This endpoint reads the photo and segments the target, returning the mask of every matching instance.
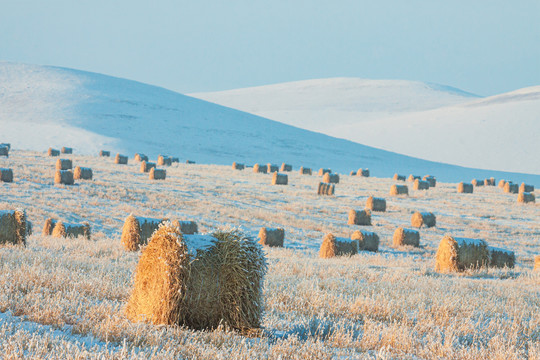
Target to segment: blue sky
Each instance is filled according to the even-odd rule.
[[[449,85],[482,95],[489,95],[540,84],[540,0],[500,1],[496,0],[352,1],[261,1],[126,1],[122,0],[62,1],[0,0],[0,60],[61,66],[97,72],[157,85],[184,93],[220,90],[298,80],[341,76],[377,79],[398,79],[426,81]]]

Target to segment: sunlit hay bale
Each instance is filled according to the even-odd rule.
[[[62,147],[61,149],[61,153],[64,154],[71,154],[73,153],[73,149],[69,147]]]
[[[102,157],[110,157],[110,151],[100,150],[99,156]]]
[[[60,155],[60,151],[52,148],[49,148],[48,151],[48,156],[58,156]]]
[[[489,266],[491,267],[502,268],[506,267],[510,268],[514,268],[515,264],[515,253],[512,251],[504,249],[488,246],[488,250],[490,255],[490,261]]]
[[[82,180],[92,180],[93,176],[93,172],[91,168],[76,166],[74,170],[74,179],[77,180],[81,179]]]
[[[324,176],[327,173],[332,173],[331,169],[328,169],[320,168],[318,172],[319,177],[320,176]]]
[[[418,179],[416,179],[413,184],[413,189],[416,190],[428,190],[429,188],[429,183],[426,181]]]
[[[330,233],[324,237],[319,253],[319,258],[330,258],[338,256],[342,256],[346,255],[350,256],[354,255],[358,253],[359,241],[345,238],[336,237]]]
[[[350,174],[350,176],[356,176],[356,171],[351,171]]]
[[[534,192],[534,185],[530,185],[523,183],[522,183],[519,188],[519,192],[526,192],[530,193]]]
[[[190,160],[186,160],[186,164],[195,164],[195,161]]]
[[[427,175],[423,177],[423,180],[428,182],[430,188],[435,187],[436,185],[436,178],[434,176],[430,175]]]
[[[422,226],[427,227],[427,228],[436,226],[436,217],[433,213],[429,212],[416,212],[412,215],[411,220],[411,225],[414,227],[421,228]]]
[[[259,244],[271,247],[283,247],[284,243],[284,228],[270,228],[262,227],[259,232],[258,236],[260,239]]]
[[[356,173],[356,176],[363,177],[368,177],[370,176],[370,172],[368,168],[364,169],[360,168]]]
[[[128,164],[128,157],[117,153],[116,157],[115,158],[115,164]]]
[[[151,171],[149,170],[156,167],[156,164],[151,162],[145,161],[143,159],[142,163],[141,161],[140,172],[143,173]]]
[[[288,178],[287,174],[283,174],[276,172],[274,172],[272,176],[272,185],[287,185],[288,183]]]
[[[473,184],[461,182],[460,184],[459,182],[457,189],[458,193],[473,193]]]
[[[174,163],[179,163],[179,158],[177,157],[171,157],[171,164]]]
[[[512,182],[507,182],[504,187],[504,192],[507,193],[511,193],[515,194],[519,193],[519,188],[518,184],[510,183]]]
[[[334,195],[335,189],[335,185],[333,184],[326,183],[320,182],[318,188],[318,195]]]
[[[232,167],[235,170],[243,170],[245,169],[245,165],[240,163],[233,162]]]
[[[506,180],[502,179],[501,179],[498,184],[498,187],[503,189],[506,183]]]
[[[172,225],[180,229],[183,235],[192,235],[198,233],[198,227],[197,223],[193,221],[181,220],[174,220],[173,222],[172,220]]]
[[[385,212],[386,210],[386,201],[384,198],[380,198],[371,196],[367,199],[366,205],[366,209],[368,209],[372,211]]]
[[[280,170],[280,171],[284,172],[288,172],[292,171],[292,165],[284,163],[282,163]]]
[[[339,183],[339,174],[325,173],[323,177],[322,181],[326,183],[336,184]]]
[[[29,236],[33,234],[33,225],[31,221],[27,220],[26,223],[26,235]]]
[[[58,158],[56,164],[56,169],[59,170],[67,170],[72,169],[72,160],[70,159],[64,159]]]
[[[73,172],[70,170],[56,170],[54,182],[57,184],[73,185],[74,183],[74,179]]]
[[[475,179],[474,178],[471,182],[473,186],[477,187],[484,186],[484,180]]]
[[[406,181],[406,177],[403,175],[402,175],[395,173],[393,177],[393,180],[400,181]]]
[[[126,308],[126,316],[133,321],[144,321],[156,324],[181,325],[196,329],[211,329],[223,325],[240,330],[246,330],[260,327],[262,314],[263,296],[262,284],[267,267],[261,246],[237,230],[216,232],[209,235],[184,235],[176,228],[170,225],[162,225],[154,234],[147,247],[143,250],[136,269],[134,287]]]
[[[3,144],[1,144],[0,147],[0,156],[4,156],[9,157],[9,147]]]
[[[401,227],[398,227],[395,231],[393,235],[393,246],[395,247],[407,245],[415,247],[419,247],[420,243],[420,235],[418,231]]]
[[[158,169],[154,167],[150,169],[149,174],[149,179],[154,180],[165,180],[166,178],[166,170],[164,169]]]
[[[134,160],[138,162],[146,161],[148,162],[149,160],[147,155],[140,153],[136,153],[134,157]]]
[[[0,210],[0,244],[17,244],[24,245],[26,244],[27,228],[27,222],[26,215],[24,210]]]
[[[421,178],[420,176],[415,176],[417,175],[410,174],[408,178],[407,179],[408,182],[413,182],[418,179],[422,179]]]
[[[439,245],[436,255],[436,264],[435,269],[439,272],[443,272],[462,271],[466,269],[473,269],[483,267],[488,265],[490,261],[490,256],[487,244],[484,240],[480,239],[459,238],[448,235],[444,236]]]
[[[256,173],[267,173],[267,169],[268,169],[266,165],[262,165],[256,164],[253,167],[253,172]]]
[[[278,172],[279,170],[279,169],[278,165],[268,163],[267,166],[267,172],[269,173]]]
[[[300,175],[312,175],[312,169],[310,168],[304,167],[300,167],[299,171]]]
[[[48,218],[45,222],[42,232],[42,235],[45,236],[49,236],[51,235],[53,230],[56,225],[57,221],[51,218]]]
[[[519,193],[517,198],[517,202],[522,203],[531,203],[529,202],[535,203],[535,195],[532,193],[526,192],[522,192],[520,193]]]
[[[535,264],[533,270],[540,271],[540,255],[536,255],[535,258]]]
[[[484,184],[487,186],[495,186],[496,182],[494,177],[490,177],[492,178],[487,178],[484,180]]]
[[[0,181],[3,182],[13,182],[13,170],[10,168],[0,168]]]
[[[172,160],[169,156],[165,155],[160,155],[158,156],[157,165],[164,166],[169,166],[172,164]]]
[[[348,218],[348,224],[351,225],[371,225],[371,214],[370,210],[356,210],[352,209],[349,211]]]
[[[89,240],[90,240],[91,231],[89,222],[85,222],[81,224],[69,224],[62,221],[58,221],[54,227],[51,234],[53,237],[76,238],[82,236]]]
[[[11,148],[11,144],[9,143],[0,143],[0,147],[7,147],[7,148],[9,152]]]
[[[135,217],[134,215],[130,214],[125,220],[122,231],[121,241],[125,249],[129,251],[137,251],[142,245],[146,244],[148,240],[159,226],[164,220],[158,219],[139,217]]]
[[[374,232],[363,230],[356,230],[351,236],[351,240],[358,240],[358,251],[366,251],[377,252],[379,247],[380,240],[378,235]]]
[[[390,195],[395,195],[393,196],[402,195],[408,195],[408,187],[405,185],[394,185],[396,184],[392,185],[390,192]]]

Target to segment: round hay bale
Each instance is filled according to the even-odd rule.
[[[72,160],[70,159],[64,159],[58,158],[56,164],[56,169],[59,170],[67,170],[72,169]]]
[[[154,180],[165,180],[166,178],[166,170],[164,169],[158,169],[154,167],[150,169],[149,174],[149,179]]]
[[[535,203],[535,195],[532,193],[524,192],[522,192],[518,194],[517,201],[519,203]]]
[[[48,156],[58,156],[60,155],[60,151],[52,148],[49,148],[48,151]]]
[[[356,173],[356,176],[363,177],[368,177],[370,176],[370,172],[368,168],[364,169],[360,168]]]
[[[279,169],[278,165],[273,164],[269,163],[267,165],[267,173],[269,173],[278,172],[279,170]]]
[[[428,190],[429,188],[429,184],[427,181],[419,180],[421,179],[416,179],[415,181],[414,179],[413,188],[415,190]]]
[[[434,176],[430,175],[425,175],[423,178],[423,180],[428,182],[430,188],[435,187],[436,187],[436,178]]]
[[[110,157],[110,151],[100,150],[99,156],[102,157]]]
[[[540,255],[536,255],[535,258],[535,264],[533,270],[538,271],[540,271]]]
[[[280,171],[285,172],[291,172],[292,170],[292,165],[284,163],[282,163],[280,170]]]
[[[530,185],[523,183],[522,183],[519,188],[519,192],[526,192],[530,193],[534,192],[534,185]]]
[[[158,219],[140,217],[136,217],[131,213],[125,220],[122,231],[121,241],[125,249],[129,251],[136,251],[143,245],[145,245],[154,232],[164,220]]]
[[[355,240],[358,241],[358,251],[365,251],[378,252],[379,245],[380,241],[379,236],[374,232],[363,230],[356,230],[351,236],[351,240]]]
[[[26,214],[24,210],[0,210],[0,244],[5,244],[26,245],[27,229],[27,223]]]
[[[56,220],[52,219],[53,218],[48,218],[45,222],[42,232],[43,237],[44,236],[48,236],[52,235],[52,232],[54,228],[56,225]]]
[[[256,173],[267,173],[267,166],[262,166],[258,164],[255,164],[253,167],[253,172]]]
[[[407,179],[408,182],[413,182],[418,179],[421,179],[421,177],[416,175],[410,174],[408,178]]]
[[[128,164],[128,157],[117,153],[117,155],[115,157],[115,164]]]
[[[312,172],[311,168],[304,167],[300,167],[299,171],[300,175],[312,175]]]
[[[350,174],[350,176],[356,176],[356,171],[351,171]]]
[[[56,170],[54,182],[57,184],[73,185],[74,183],[74,179],[73,172],[70,170]]]
[[[490,256],[487,244],[484,240],[480,239],[459,238],[448,235],[444,236],[439,245],[436,255],[436,271],[441,272],[445,272],[462,271],[466,269],[473,269],[487,266],[490,262]]]
[[[399,185],[393,184],[390,191],[390,195],[396,196],[399,195],[408,195],[408,187],[405,185]]]
[[[62,221],[58,221],[54,227],[51,234],[53,237],[76,238],[82,236],[89,240],[91,233],[90,224],[86,222],[81,224],[73,224],[65,223]]]
[[[320,168],[318,172],[319,177],[320,176],[324,176],[324,174],[328,173],[332,173],[331,169],[328,169]]]
[[[13,170],[10,168],[0,168],[0,181],[3,182],[13,182]]]
[[[156,164],[151,162],[149,162],[145,160],[144,159],[141,163],[140,170],[141,173],[145,173],[150,171],[152,168],[156,168]]]
[[[460,184],[459,182],[457,189],[458,193],[473,193],[473,184],[472,184],[461,182]]]
[[[92,180],[93,176],[93,172],[91,168],[76,166],[73,175],[75,180]]]
[[[175,220],[173,221],[172,222],[172,226],[179,228],[183,235],[190,235],[198,233],[198,227],[197,223],[193,221],[181,220]]]
[[[277,172],[274,172],[272,176],[272,185],[287,185],[288,183],[288,178],[287,174],[281,174]]]
[[[507,193],[511,193],[515,194],[519,193],[519,188],[518,184],[510,183],[512,182],[507,182],[504,187],[504,192]]]
[[[323,182],[332,184],[336,184],[339,183],[339,176],[338,174],[326,173],[323,176]]]
[[[484,186],[484,180],[475,179],[474,178],[471,182],[472,185],[476,187]]]
[[[419,247],[420,243],[420,235],[418,231],[401,227],[398,227],[395,231],[393,235],[393,246],[395,247],[407,245],[415,247]]]
[[[334,236],[333,234],[329,233],[324,237],[319,253],[319,258],[330,258],[338,256],[344,256],[346,255],[350,256],[354,255],[358,253],[358,241],[345,238],[339,238]]]
[[[498,184],[499,189],[500,188],[504,188],[505,184],[506,184],[506,180],[502,179],[501,179]]]
[[[165,155],[160,155],[158,156],[157,165],[164,166],[168,166],[172,165],[172,160],[169,156]]]
[[[504,249],[489,246],[488,249],[490,256],[490,261],[489,266],[491,267],[502,268],[506,267],[510,268],[514,268],[515,264],[515,256],[514,252]]]
[[[395,173],[393,177],[393,180],[400,181],[406,181],[406,177],[403,175],[401,175],[397,173]]]
[[[244,164],[233,162],[232,167],[235,170],[244,170],[245,166]]]
[[[335,185],[333,184],[326,183],[320,182],[318,188],[318,195],[334,195],[335,189]]]
[[[436,226],[436,219],[435,215],[431,212],[416,212],[412,215],[411,220],[411,225],[414,227],[421,228],[422,226],[429,227],[427,228]]]
[[[179,158],[177,157],[171,157],[171,164],[174,163],[179,163]]]
[[[370,210],[357,210],[351,209],[348,214],[348,224],[351,225],[366,225],[371,226],[371,214]]]
[[[190,160],[186,160],[186,164],[195,164],[195,161]]]
[[[488,178],[484,180],[484,184],[487,186],[495,186],[496,182],[495,178],[493,177],[489,178]]]
[[[138,162],[147,161],[147,162],[149,161],[148,156],[142,153],[136,153],[134,157],[134,160]]]
[[[0,156],[4,156],[9,157],[9,152],[10,148],[7,146],[3,144],[0,144]]]
[[[262,227],[259,232],[258,236],[260,239],[259,243],[266,246],[273,247],[283,247],[284,243],[284,228],[270,228]]]
[[[6,147],[9,151],[11,148],[11,147],[10,143],[0,143],[0,147]]]
[[[370,196],[367,200],[366,204],[366,208],[372,211],[383,212],[387,211],[386,210],[386,200],[383,198],[376,197]]]
[[[62,147],[61,149],[61,153],[64,154],[71,154],[73,153],[73,149],[69,147]]]

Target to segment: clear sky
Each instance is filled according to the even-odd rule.
[[[220,90],[306,79],[333,77],[357,77],[373,79],[401,79],[426,81],[449,85],[482,95],[491,95],[533,85],[540,85],[540,0],[445,0],[300,1],[262,0],[197,1],[53,0],[0,0],[0,60],[62,66],[107,74],[161,86],[184,93]]]

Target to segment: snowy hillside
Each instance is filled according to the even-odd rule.
[[[408,81],[345,79],[338,78],[304,81],[211,93],[192,94],[196,97],[292,125],[384,149],[430,160],[477,168],[504,170],[540,174],[540,146],[535,136],[540,133],[540,86],[528,88],[496,96],[482,98],[447,86]]]
[[[0,114],[1,142],[11,142],[14,148],[44,151],[49,147],[72,146],[79,154],[96,154],[101,148],[132,155],[136,152],[143,152],[155,158],[160,152],[203,163],[229,164],[236,161],[252,164],[256,162],[290,163],[297,167],[302,165],[315,168],[329,167],[338,172],[345,172],[362,167],[370,168],[373,176],[392,176],[395,172],[424,174],[432,173],[444,181],[458,181],[493,176],[540,184],[540,176],[509,174],[462,168],[408,157],[297,128],[242,112],[206,102],[157,87],[113,77],[61,68],[5,63],[0,63]],[[449,94],[448,98],[457,102],[463,95]]]

